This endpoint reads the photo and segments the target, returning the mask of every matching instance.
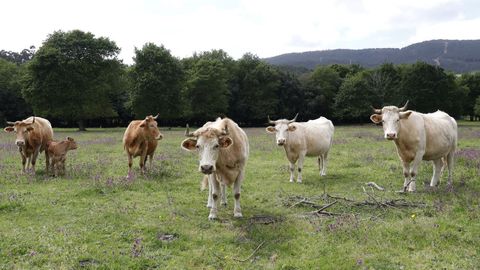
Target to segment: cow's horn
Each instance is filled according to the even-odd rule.
[[[270,119],[269,116],[270,115],[267,115],[268,123],[271,124],[276,124],[276,122]]]
[[[194,134],[189,132],[189,126],[190,125],[186,124],[186,128],[185,135],[187,137],[194,137]]]
[[[36,123],[35,122],[35,116],[33,116],[32,124]]]
[[[298,112],[292,120],[289,120],[289,123],[291,123],[295,122],[297,118],[299,113]]]
[[[376,107],[370,106],[374,112],[374,113],[379,114],[383,113],[382,112],[382,111],[383,110],[379,109],[374,108]]]
[[[152,118],[155,120],[158,118],[159,114],[158,112],[157,115],[154,117]]]
[[[399,111],[402,112],[406,110],[407,110],[407,105],[408,107],[409,100],[407,100],[407,101],[403,107],[399,108]]]
[[[228,126],[225,126],[225,127],[222,132],[222,135],[229,135]]]
[[[15,122],[6,121],[7,125],[15,125]]]

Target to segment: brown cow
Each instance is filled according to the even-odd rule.
[[[150,170],[152,167],[152,162],[154,153],[158,143],[157,141],[162,139],[163,137],[158,128],[156,120],[158,116],[153,117],[152,115],[148,116],[143,120],[135,120],[131,122],[124,133],[123,142],[124,148],[127,152],[129,169],[128,172],[128,176],[131,176],[132,159],[135,157],[140,156],[140,167],[143,175],[145,171],[145,166],[148,156],[150,157]]]
[[[45,150],[47,145],[47,142],[53,140],[53,130],[49,121],[43,118],[33,116],[21,121],[11,122],[7,122],[8,126],[4,129],[7,132],[16,132],[16,140],[15,142],[18,147],[22,158],[23,172],[29,169],[30,163],[33,172],[35,175],[35,165],[38,154]],[[48,174],[49,164],[49,160],[48,151],[45,151],[46,161],[46,171]]]
[[[66,137],[66,139],[60,142],[54,141],[49,141],[47,144],[47,150],[49,155],[51,168],[55,176],[59,176],[59,171],[60,169],[63,176],[65,173],[65,167],[66,155],[69,150],[74,150],[78,148],[76,143],[74,139],[70,137]]]

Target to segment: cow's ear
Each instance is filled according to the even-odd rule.
[[[143,120],[140,125],[140,127],[145,127],[146,125],[146,120]]]
[[[288,127],[288,131],[291,131],[292,132],[296,130],[297,129],[295,125],[289,125]]]
[[[275,133],[276,131],[275,127],[273,126],[268,126],[266,129],[267,132],[270,133]]]
[[[182,142],[181,147],[186,150],[190,151],[194,151],[196,148],[197,140],[191,138],[187,138],[189,139],[186,139]]]
[[[381,123],[382,119],[382,115],[378,114],[373,114],[370,116],[370,120],[374,123],[377,124]]]
[[[34,128],[30,126],[26,128],[27,131],[31,131],[35,129]]]
[[[13,132],[14,131],[14,127],[8,126],[10,127],[5,127],[4,130],[6,132]]]
[[[67,136],[66,139],[67,140],[72,142],[75,140],[71,137]]]
[[[233,140],[229,137],[228,136],[224,136],[219,138],[219,144],[222,148],[226,148],[233,144]]]
[[[400,112],[399,114],[399,118],[402,119],[406,119],[411,115],[412,111],[409,111],[405,112]]]

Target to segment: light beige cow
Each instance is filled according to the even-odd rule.
[[[294,119],[290,120],[284,119],[273,121],[268,118],[270,126],[266,128],[267,133],[276,133],[276,141],[278,146],[283,146],[290,164],[290,182],[294,182],[294,178],[295,164],[298,159],[298,171],[297,182],[302,183],[302,172],[305,156],[313,156],[317,157],[320,175],[325,177],[327,164],[328,154],[331,148],[334,134],[334,127],[331,121],[324,117],[306,122],[296,122],[297,114]]]
[[[47,146],[47,143],[53,139],[53,130],[50,122],[46,119],[33,116],[21,121],[11,122],[7,122],[8,126],[4,129],[7,132],[16,132],[16,138],[15,143],[18,147],[22,158],[22,171],[24,172],[29,169],[30,164],[33,172],[35,175],[35,165],[38,154],[45,150]],[[46,174],[50,168],[48,151],[45,151],[46,161]]]
[[[430,186],[437,186],[442,172],[445,159],[449,170],[448,177],[448,184],[452,185],[452,179],[454,160],[454,155],[457,143],[457,124],[455,120],[446,113],[441,111],[425,114],[413,111],[407,111],[408,100],[404,107],[400,108],[393,106],[386,106],[381,109],[374,109],[375,114],[371,115],[370,120],[375,123],[383,125],[385,139],[394,141],[403,166],[404,182],[403,191],[416,191],[416,179],[418,168],[422,160],[433,161],[433,175],[431,179]]]
[[[190,138],[184,140],[181,145],[183,149],[190,151],[198,151],[200,160],[199,163],[199,171],[208,176],[209,193],[207,207],[211,208],[208,218],[211,220],[217,218],[217,202],[219,195],[221,196],[222,204],[226,204],[225,188],[233,184],[234,202],[234,217],[242,217],[240,202],[241,185],[244,179],[246,162],[249,154],[249,145],[247,135],[235,122],[228,118],[217,118],[215,122],[208,122],[203,126],[192,133],[189,132],[188,125],[185,135]]]

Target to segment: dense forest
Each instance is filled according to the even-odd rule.
[[[290,53],[263,59],[267,62],[274,65],[280,65],[312,69],[319,65],[342,64],[357,64],[369,68],[378,67],[384,63],[403,64],[412,64],[420,61],[441,67],[446,70],[458,73],[462,73],[474,71],[480,71],[480,40],[431,40],[413,44],[403,48],[377,48],[353,50],[351,49],[342,49],[304,52],[300,53]]]
[[[142,118],[146,115],[160,113],[160,126],[200,125],[219,116],[229,116],[243,126],[264,126],[268,115],[272,118],[291,118],[298,112],[300,121],[324,116],[338,123],[367,122],[371,113],[371,106],[402,105],[409,99],[409,108],[422,112],[431,112],[440,109],[457,118],[464,116],[473,121],[480,113],[480,73],[466,73],[458,75],[446,71],[441,67],[420,61],[399,65],[384,63],[376,67],[365,67],[355,64],[339,64],[317,65],[312,69],[275,66],[248,52],[236,61],[221,49],[197,53],[191,57],[180,59],[175,57],[162,45],[149,43],[135,50],[134,64],[125,66],[118,58],[120,49],[115,42],[105,37],[95,37],[92,33],[75,30],[70,32],[57,31],[49,35],[40,48],[31,48],[18,52],[0,51],[0,123],[22,119],[30,115],[42,116],[50,119],[55,127],[67,126],[94,127],[126,126],[130,120]]]

